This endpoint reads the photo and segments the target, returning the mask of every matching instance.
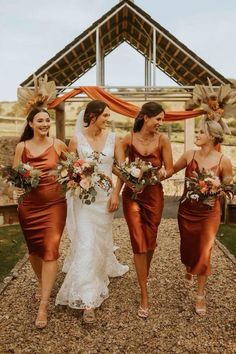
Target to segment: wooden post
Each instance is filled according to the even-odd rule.
[[[153,26],[153,79],[152,86],[155,87],[156,85],[156,30]]]
[[[186,119],[184,122],[184,151],[186,151],[190,149],[194,148],[195,144],[194,145],[195,135],[195,130],[194,132],[195,124],[195,119],[193,118],[189,118],[191,119]]]
[[[65,142],[65,116],[64,103],[62,103],[55,108],[56,114],[56,137],[61,140]]]

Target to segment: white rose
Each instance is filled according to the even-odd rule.
[[[131,172],[130,172],[133,177],[138,178],[140,176],[141,170],[139,168],[133,167],[131,168]]]
[[[62,178],[66,177],[68,175],[68,171],[65,169],[60,172]]]
[[[200,199],[199,198],[199,195],[196,194],[192,194],[191,197],[191,199],[196,200]]]
[[[83,189],[88,190],[90,188],[91,184],[91,183],[90,179],[86,178],[85,178],[80,181],[80,185]]]
[[[30,165],[28,164],[23,164],[23,166],[25,170],[30,171],[32,169]]]

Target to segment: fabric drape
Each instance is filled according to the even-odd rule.
[[[101,100],[107,103],[111,110],[122,115],[134,118],[136,117],[141,107],[139,107],[120,98],[119,98],[112,94],[96,86],[82,86],[67,93],[62,96],[55,99],[49,106],[49,108],[55,108],[61,103],[68,99],[73,97],[83,92],[88,95],[91,99],[96,100]],[[197,110],[193,111],[177,111],[165,112],[165,116],[164,121],[178,121],[196,117],[204,113],[204,110]]]

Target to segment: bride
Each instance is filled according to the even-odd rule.
[[[67,305],[76,309],[83,309],[83,322],[90,323],[95,320],[95,314],[94,309],[100,306],[103,301],[109,296],[108,286],[109,282],[109,277],[121,276],[128,271],[128,266],[121,265],[116,258],[113,252],[112,227],[113,212],[118,208],[119,200],[119,187],[115,187],[110,196],[100,188],[97,189],[96,201],[90,205],[82,204],[81,200],[77,197],[67,197],[68,208],[67,225],[68,234],[71,241],[70,251],[67,256],[62,270],[67,273],[56,299],[56,304]],[[118,143],[114,133],[108,132],[106,128],[110,114],[108,106],[102,101],[96,100],[88,103],[85,111],[81,112],[77,122],[76,131],[76,136],[72,138],[69,144],[69,152],[78,152],[80,159],[87,159],[94,151],[101,152],[101,163],[99,166],[100,171],[111,178],[114,158],[119,160],[118,151]]]

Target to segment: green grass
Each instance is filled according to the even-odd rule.
[[[22,258],[26,251],[26,247],[21,229],[19,225],[10,225],[8,226],[0,227],[0,282],[7,276],[13,267],[14,267],[18,260]]]
[[[221,224],[218,232],[217,237],[220,242],[236,257],[236,225],[233,225]]]

